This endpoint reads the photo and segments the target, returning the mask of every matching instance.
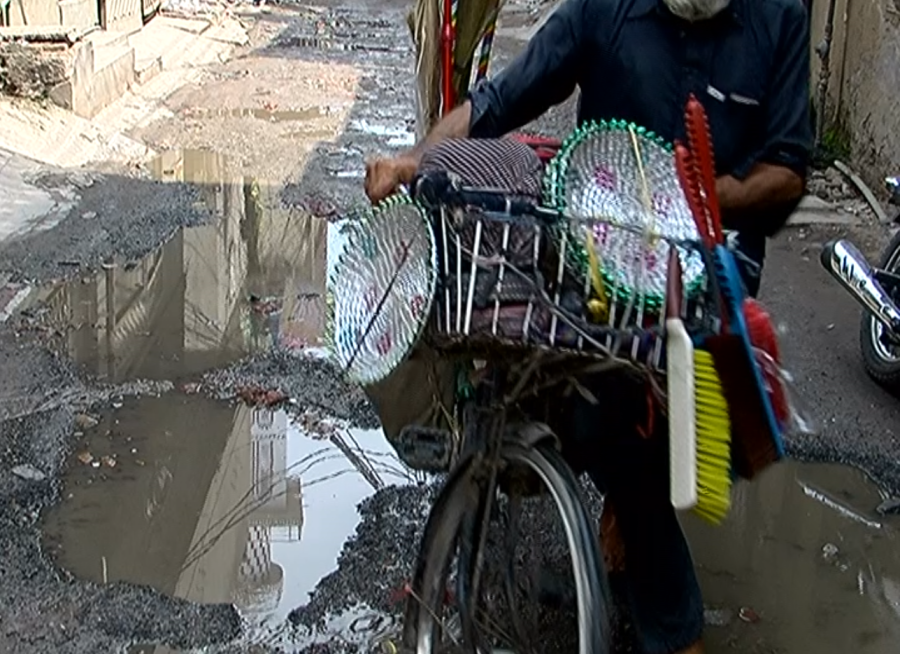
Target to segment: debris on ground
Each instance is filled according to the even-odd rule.
[[[762,619],[759,615],[755,610],[750,607],[744,607],[740,608],[738,615],[740,619],[744,622],[751,624],[757,623]]]
[[[0,93],[11,96],[34,100],[42,100],[48,97],[52,89],[65,80],[66,74],[65,66],[62,60],[45,54],[38,48],[15,42],[0,43]]]
[[[21,478],[30,481],[42,481],[47,478],[45,474],[30,464],[21,464],[12,468],[12,473]]]
[[[337,428],[333,421],[328,420],[317,412],[311,411],[305,411],[297,417],[297,424],[311,437],[315,439],[324,439],[328,438],[334,434]]]
[[[257,295],[251,294],[249,298],[250,308],[253,313],[267,316],[275,313],[281,311],[284,300],[280,297],[273,297],[261,298]]]
[[[337,369],[328,361],[283,351],[272,351],[244,359],[226,368],[212,371],[204,375],[201,382],[203,391],[214,399],[229,400],[240,397],[241,389],[278,389],[291,399],[292,413],[298,414],[306,410],[317,411],[347,422],[352,426],[368,429],[379,428],[380,422],[364,391],[344,380]]]
[[[265,389],[260,387],[250,386],[245,386],[237,388],[237,395],[241,400],[250,405],[272,407],[287,400],[286,394],[277,389]]]
[[[900,498],[893,497],[885,500],[876,507],[876,511],[880,514],[884,515],[887,514],[896,514],[900,513]]]
[[[74,422],[78,429],[83,431],[94,427],[98,424],[98,420],[87,414],[81,413],[75,415]]]
[[[807,181],[807,192],[827,202],[843,212],[868,220],[877,220],[876,215],[869,204],[842,173],[836,168],[832,166],[822,170],[810,170]]]
[[[725,608],[714,609],[710,608],[706,608],[704,611],[704,623],[708,626],[712,626],[723,627],[728,625],[732,622],[734,615],[732,610]]]

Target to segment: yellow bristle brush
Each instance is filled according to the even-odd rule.
[[[697,501],[693,509],[696,514],[714,524],[719,524],[727,514],[730,508],[732,480],[731,471],[731,427],[728,406],[712,355],[706,350],[694,349],[694,388],[696,420]]]
[[[730,509],[731,475],[730,442],[730,425],[727,405],[712,357],[708,351],[695,349],[680,317],[682,293],[680,260],[673,246],[670,250],[666,310],[667,368],[670,468],[670,495],[673,506],[678,510],[692,509],[696,514],[715,524],[720,523]]]

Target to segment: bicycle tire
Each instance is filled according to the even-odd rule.
[[[501,458],[510,463],[526,466],[538,476],[552,498],[563,524],[576,585],[579,639],[579,654],[608,654],[611,646],[611,633],[609,619],[609,594],[597,540],[573,473],[550,443],[541,443],[531,448],[513,442],[502,445]],[[450,567],[459,547],[468,547],[468,543],[459,543],[462,522],[479,500],[481,489],[477,480],[478,461],[474,457],[459,467],[444,486],[429,517],[422,540],[412,586],[413,591],[408,600],[404,622],[404,644],[418,654],[436,654],[441,635],[439,618],[443,613],[445,594]]]

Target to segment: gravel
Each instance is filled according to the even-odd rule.
[[[295,409],[326,414],[347,422],[353,426],[368,429],[378,428],[380,423],[374,409],[363,391],[345,381],[336,367],[329,361],[286,351],[279,350],[247,358],[223,369],[214,370],[203,376],[202,389],[214,399],[229,400],[239,395],[242,388],[252,387],[279,391],[290,398]]]
[[[179,183],[162,182],[116,174],[104,175],[74,172],[66,174],[48,174],[33,182],[51,191],[56,188],[75,187],[81,198],[59,224],[51,230],[33,232],[25,236],[7,241],[0,245],[0,273],[9,273],[12,282],[29,281],[43,282],[96,268],[114,254],[118,261],[136,261],[165,242],[181,227],[200,225],[211,221],[214,217],[200,202],[200,189],[196,186]]]

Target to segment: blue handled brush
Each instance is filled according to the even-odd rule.
[[[732,457],[735,473],[750,480],[763,469],[784,457],[784,446],[771,403],[753,353],[743,313],[744,294],[739,273],[732,253],[724,245],[719,207],[716,192],[712,147],[706,115],[700,102],[692,95],[688,100],[686,112],[686,130],[696,174],[701,186],[703,208],[706,214],[708,227],[707,237],[711,235],[716,245],[713,250],[714,272],[724,304],[722,333],[708,337],[703,345],[712,354],[729,408],[732,430]]]

